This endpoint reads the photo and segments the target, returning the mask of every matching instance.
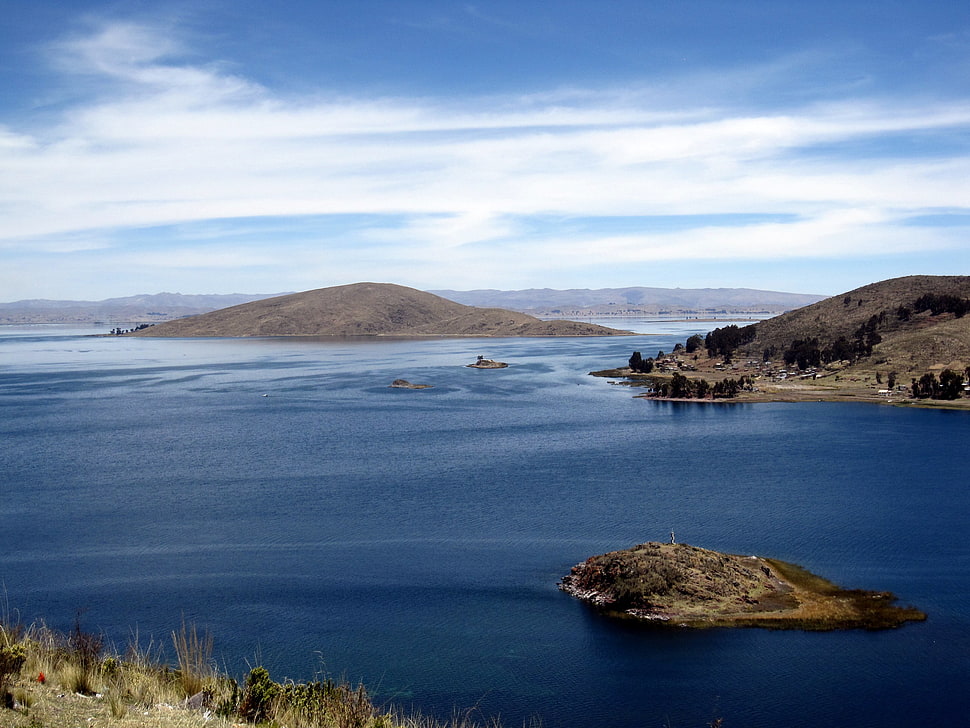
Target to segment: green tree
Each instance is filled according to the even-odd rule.
[[[727,378],[713,385],[713,394],[714,398],[731,398],[736,397],[741,388],[741,382],[732,378]]]
[[[929,398],[936,398],[940,390],[940,386],[936,376],[930,372],[924,374],[919,380],[913,379],[912,388],[912,394],[914,398],[924,399]]]
[[[695,334],[688,338],[686,342],[685,349],[686,353],[690,354],[697,351],[704,346],[704,337],[698,334]]]
[[[264,668],[259,666],[252,669],[247,677],[242,701],[239,710],[240,716],[254,723],[261,723],[269,720],[274,702],[281,692],[281,687],[270,679],[270,673]]]
[[[812,366],[816,367],[821,365],[822,353],[819,348],[819,343],[817,338],[805,340],[794,340],[789,349],[783,353],[783,358],[787,366],[795,364],[801,369],[806,369]]]
[[[685,376],[679,373],[675,373],[670,381],[669,397],[676,399],[692,398],[693,394],[693,389],[690,380]]]
[[[628,364],[632,372],[637,373],[651,373],[655,365],[651,358],[643,359],[639,351],[635,351],[630,358]]]
[[[737,347],[749,343],[756,337],[756,325],[752,324],[741,328],[736,325],[732,325],[715,329],[707,334],[705,338],[705,344],[710,357],[721,356],[728,358]]]
[[[936,398],[946,400],[952,400],[961,397],[963,384],[963,376],[949,369],[945,369],[939,376],[939,391]]]

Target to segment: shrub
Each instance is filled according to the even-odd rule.
[[[255,667],[250,672],[246,680],[243,696],[239,709],[239,716],[245,719],[257,723],[269,720],[274,702],[281,692],[281,686],[271,681],[269,671],[262,667]]]

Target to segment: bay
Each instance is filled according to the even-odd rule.
[[[956,722],[968,709],[963,687],[970,672],[970,550],[964,531],[970,509],[965,467],[970,418],[966,413],[824,403],[708,406],[644,401],[586,372],[623,364],[635,348],[649,356],[711,326],[707,322],[640,321],[636,337],[592,339],[310,340],[159,340],[85,336],[93,332],[54,326],[0,329],[0,573],[5,601],[22,616],[68,629],[79,609],[88,629],[101,630],[122,649],[132,634],[164,644],[183,617],[213,631],[221,666],[236,676],[261,663],[277,678],[308,679],[323,674],[364,681],[377,701],[448,718],[456,711],[515,725],[536,717],[546,726],[702,726],[721,716],[727,725],[902,725]],[[556,580],[589,555],[668,537],[672,529],[680,541],[729,552],[760,554],[793,561],[846,586],[889,590],[930,613],[929,621],[886,632],[801,633],[754,630],[659,630],[607,620],[556,589]],[[508,369],[485,371],[465,368],[478,354],[510,363]],[[434,386],[424,390],[390,389],[397,377]]]

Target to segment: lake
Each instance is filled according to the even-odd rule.
[[[167,644],[183,618],[213,632],[220,666],[237,677],[261,663],[279,680],[330,676],[365,682],[376,701],[447,718],[457,712],[514,726],[535,718],[548,727],[698,727],[723,717],[725,726],[897,726],[958,724],[970,710],[970,553],[967,461],[970,413],[831,403],[698,405],[646,401],[587,372],[624,364],[634,348],[649,356],[717,323],[639,321],[636,337],[580,339],[319,340],[165,340],[86,336],[91,330],[49,326],[0,328],[0,579],[7,610],[69,630],[79,609],[85,629],[103,632],[121,651],[132,637]],[[888,590],[928,613],[929,621],[886,632],[796,632],[666,629],[614,622],[556,589],[557,580],[586,556],[667,538],[672,530],[682,542],[733,553],[758,554],[795,562],[844,586]],[[478,355],[510,363],[506,370],[469,370]],[[397,377],[434,387],[420,391],[388,388]]]

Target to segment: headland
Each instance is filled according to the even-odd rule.
[[[755,402],[772,401],[855,401],[938,408],[970,408],[970,315],[970,276],[910,276],[872,284],[775,317],[742,326],[730,325],[712,330],[705,336],[695,334],[669,352],[659,351],[655,357],[635,350],[626,367],[594,372],[598,376],[623,377],[623,384],[646,388],[643,397],[674,400]]]

